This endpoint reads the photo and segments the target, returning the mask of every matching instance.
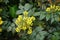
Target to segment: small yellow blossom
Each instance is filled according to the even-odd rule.
[[[0,19],[0,25],[4,24],[3,23],[1,16]]]
[[[22,15],[19,15],[16,21],[15,20],[16,25],[20,25],[19,24],[22,20]]]
[[[55,5],[51,5],[50,7],[51,9],[55,9],[56,6]]]
[[[32,29],[29,29],[27,33],[28,34],[32,34]]]
[[[48,12],[50,12],[50,8],[49,7],[45,10]]]
[[[19,21],[23,20],[22,19],[22,15],[19,15],[17,19]]]
[[[60,6],[56,6],[56,8],[59,8]]]
[[[20,32],[20,30],[18,26],[15,30],[17,31],[15,32]]]
[[[60,6],[52,5],[46,9],[47,12],[51,11],[52,12],[60,11]]]
[[[51,6],[50,4],[50,8],[53,8],[52,4]]]
[[[24,16],[27,16],[28,14],[27,10],[26,12],[25,10],[23,13]]]
[[[55,10],[57,11],[59,9],[59,5],[58,7],[57,5]]]
[[[23,26],[22,29],[25,30],[28,28],[25,26]]]
[[[26,22],[29,26],[30,25],[32,24],[32,21],[29,17]]]
[[[35,20],[35,17],[33,16],[32,15],[31,20]]]
[[[17,21],[16,19],[15,24],[18,25],[19,23],[18,19]]]
[[[4,22],[0,20],[0,25],[4,24],[2,23]]]
[[[0,32],[2,32],[2,28],[0,26]]]

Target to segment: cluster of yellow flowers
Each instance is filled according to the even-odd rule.
[[[0,19],[0,25],[4,24],[3,23],[1,16]],[[2,32],[2,28],[0,26],[0,32]]]
[[[17,31],[15,32],[20,32],[21,30],[25,30],[23,31],[27,30],[27,34],[31,34],[32,32],[32,27],[31,27],[33,24],[34,19],[35,21],[35,17],[34,16],[30,17],[29,18],[28,13],[29,12],[25,11],[24,10],[23,15],[19,15],[15,22],[15,23],[17,26],[15,30]]]
[[[47,12],[54,11],[60,11],[60,6],[53,5],[49,5],[51,6],[46,9]]]

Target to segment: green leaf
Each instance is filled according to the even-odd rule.
[[[33,13],[34,15],[36,8],[33,8],[28,11],[29,12],[28,16],[32,16],[33,15],[34,17]]]
[[[19,9],[23,9],[25,7],[23,5],[19,4]]]
[[[55,21],[59,21],[59,16],[57,15],[55,15]]]
[[[14,17],[12,18],[16,17],[16,14],[17,6],[13,6],[9,8],[10,13],[11,17]]]
[[[22,9],[20,10],[19,10],[15,13],[18,15],[23,13],[25,11]]]
[[[41,13],[40,11],[40,19],[39,17],[40,20],[44,19],[46,15],[45,16],[46,13],[42,11]]]
[[[51,14],[51,23],[53,23],[55,21],[54,16],[55,15]]]
[[[55,21],[53,17],[51,20],[51,24],[52,23]]]
[[[51,39],[52,40],[59,40],[53,35]]]
[[[32,8],[32,7],[33,6],[28,3],[26,3],[24,7],[25,10],[28,10]]]
[[[12,32],[14,35],[15,31],[15,24],[13,23],[11,23],[10,26],[7,27],[7,32],[13,31]]]
[[[46,14],[46,20],[47,22],[50,18],[50,14]]]
[[[12,28],[10,25],[7,29],[7,32],[9,32],[13,29]]]
[[[60,33],[58,32],[54,32],[54,35],[51,36],[51,40],[59,40],[60,38],[59,34],[60,36]]]
[[[44,40],[44,39],[47,34],[47,32],[45,31],[41,31],[44,29],[41,27],[36,27],[33,31],[33,32],[30,37],[31,40],[35,40],[33,39],[38,40]]]
[[[4,21],[4,25],[3,23],[2,28],[4,30],[7,30],[11,23],[10,21]]]
[[[35,16],[40,16],[40,12],[36,12],[32,15]]]

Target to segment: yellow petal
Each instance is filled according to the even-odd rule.
[[[32,34],[32,30],[30,30],[32,29],[28,30],[27,34]]]
[[[25,26],[21,28],[24,30],[26,30],[28,28]]]
[[[45,10],[48,12],[50,12],[50,8],[49,7]]]
[[[23,13],[24,16],[27,16],[28,14],[27,10],[26,12],[25,10]]]
[[[0,20],[0,25],[4,24],[2,23],[4,22]]]
[[[16,30],[16,32],[20,32],[20,29],[18,27],[14,30]]]

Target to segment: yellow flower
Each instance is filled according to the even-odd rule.
[[[0,20],[0,25],[4,24],[2,23],[4,22]]]
[[[34,16],[30,17],[29,18],[28,13],[29,12],[25,11],[24,10],[23,15],[19,15],[15,22],[15,23],[18,27],[14,30],[16,30],[16,32],[20,32],[22,30],[27,31],[25,30],[29,29],[27,33],[30,34],[32,33],[32,28],[30,28],[33,24],[34,19],[35,21],[35,17]]]
[[[25,26],[23,26],[22,29],[25,30],[28,28]]]
[[[1,16],[0,19],[0,25],[4,24],[3,23]]]
[[[29,17],[29,19],[27,19],[26,23],[29,25],[33,24],[32,23],[32,21]]]
[[[58,7],[57,5],[55,10],[57,11],[59,9],[59,5]]]
[[[26,21],[27,21],[28,17],[25,17],[24,15],[23,20]]]
[[[15,24],[18,25],[19,23],[18,19],[17,21],[16,19]]]
[[[16,21],[15,22],[16,25],[19,25],[22,20],[22,15],[19,15]]]
[[[27,10],[26,12],[25,10],[23,13],[24,16],[27,16],[28,14]]]
[[[56,6],[55,5],[51,5],[50,7],[51,9],[55,9]]]
[[[50,9],[51,8],[54,6],[50,5]]]
[[[51,5],[51,6],[46,9],[47,12],[51,11],[52,12],[60,11],[60,6]]]
[[[45,10],[48,12],[50,12],[50,8],[49,7]]]
[[[31,20],[35,20],[35,17],[33,16],[32,15]]]
[[[32,34],[32,29],[29,29],[27,33],[28,34]]]
[[[22,15],[19,15],[17,19],[19,21],[23,20],[22,19]]]
[[[2,32],[2,28],[0,26],[0,32]]]
[[[60,8],[60,6],[56,6],[56,8]]]
[[[20,32],[20,30],[18,26],[15,30],[17,31],[15,32]]]
[[[60,11],[60,8],[57,10]]]

